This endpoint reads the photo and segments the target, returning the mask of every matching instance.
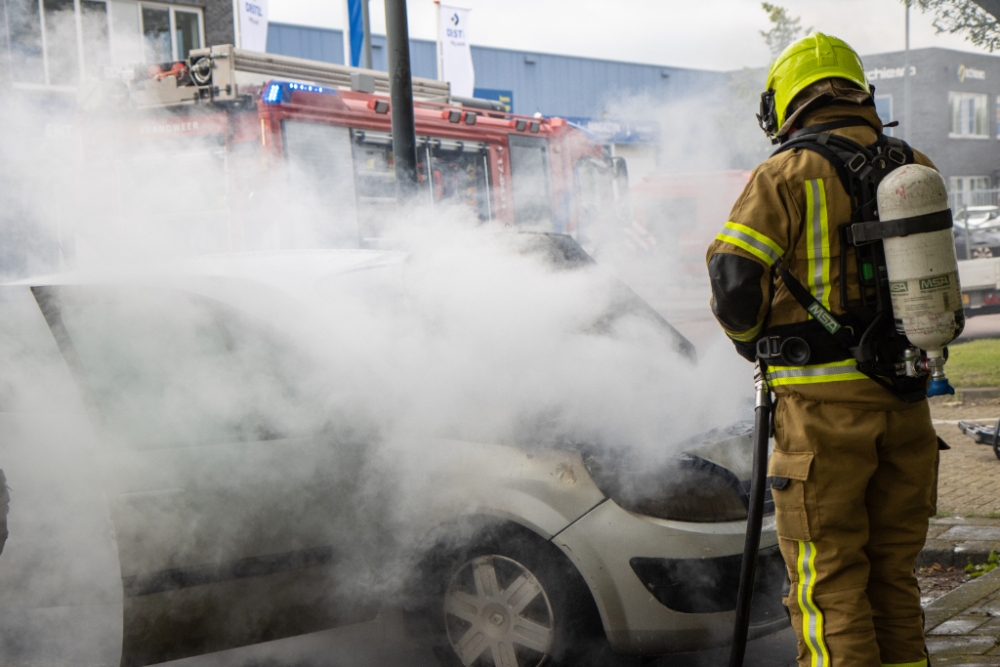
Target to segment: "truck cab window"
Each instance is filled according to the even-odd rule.
[[[478,142],[468,142],[431,138],[421,143],[427,153],[431,174],[432,197],[435,204],[453,204],[467,207],[474,212],[480,222],[488,222],[492,217],[491,205],[489,193],[488,156],[486,145]]]
[[[485,143],[417,136],[417,151],[419,190],[418,196],[422,201],[437,205],[456,205],[468,207],[482,223],[492,218],[489,187],[487,149]],[[352,130],[355,173],[359,218],[362,242],[381,236],[386,224],[393,219],[397,210],[396,186],[391,136],[383,132]]]
[[[509,145],[515,215],[515,223],[520,227],[550,229],[554,219],[551,189],[548,148],[548,141],[542,138],[517,135],[509,135]]]

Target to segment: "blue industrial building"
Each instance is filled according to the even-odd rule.
[[[729,77],[722,72],[640,64],[486,47],[472,46],[477,96],[494,99],[509,98],[509,103],[515,113],[553,115],[582,118],[599,118],[606,114],[609,103],[641,94],[657,101],[723,90]],[[343,64],[345,34],[339,30],[269,23],[267,52]],[[411,39],[411,67],[414,77],[437,78],[437,50],[435,41]],[[385,36],[372,35],[372,60],[374,69],[387,70]]]

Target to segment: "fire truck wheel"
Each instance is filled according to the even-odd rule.
[[[596,606],[584,581],[573,565],[557,547],[524,529],[512,528],[479,536],[470,547],[453,550],[438,558],[426,581],[428,596],[419,609],[408,615],[407,623],[412,636],[420,642],[428,644],[443,667],[515,665],[519,667],[537,667],[541,665],[619,664],[619,658],[611,653]]]

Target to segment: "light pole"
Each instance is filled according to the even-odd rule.
[[[408,201],[417,194],[418,184],[415,125],[406,4],[406,0],[385,0],[386,31],[390,88],[392,140],[397,191],[397,196],[401,203]]]
[[[372,69],[372,51],[369,6],[369,0],[361,0],[363,29],[363,62],[366,69]]]

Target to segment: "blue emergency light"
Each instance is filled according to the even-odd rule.
[[[336,89],[314,85],[294,82],[276,81],[268,83],[262,96],[264,102],[270,104],[277,104],[290,103],[292,94],[295,91],[334,95],[338,94]]]

